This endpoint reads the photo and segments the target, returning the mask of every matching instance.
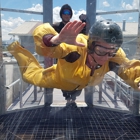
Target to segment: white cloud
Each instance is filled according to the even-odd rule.
[[[105,7],[109,7],[111,5],[106,1],[104,1],[103,4]]]
[[[11,37],[9,34],[8,36],[9,32],[10,32],[14,29],[20,25],[24,22],[26,21],[20,17],[15,18],[11,17],[10,16],[8,20],[2,19],[1,23],[2,25],[2,38],[3,40],[7,40],[11,38]],[[25,9],[26,10],[33,11],[42,12],[43,10],[43,8],[41,4],[37,4],[35,5],[33,4],[31,8]],[[31,21],[35,21],[32,17]],[[1,18],[2,17],[5,15],[1,14]]]
[[[133,8],[133,6],[129,4],[126,4],[125,8],[128,10],[134,9]]]
[[[1,17],[5,16],[3,15],[5,14],[1,14]]]
[[[33,6],[31,8],[25,9],[31,11],[42,12],[43,10],[43,8],[41,4],[35,4],[37,5],[33,4]]]
[[[74,20],[79,20],[79,16],[82,14],[86,14],[86,11],[81,9],[82,10],[76,11],[73,10],[73,16],[71,20],[73,21]]]
[[[132,17],[130,17],[127,19],[131,20],[134,18]]]
[[[122,8],[125,8],[125,2],[122,2]]]
[[[99,15],[100,16],[96,16],[96,20],[98,21],[99,20],[104,20],[106,18],[103,18],[103,17]]]
[[[19,17],[15,18],[10,17],[8,20],[1,19],[3,20],[1,21],[2,27],[2,39],[4,40],[8,40],[11,36],[7,34],[10,32],[14,29],[20,25],[24,22],[26,22],[24,20]]]
[[[61,21],[60,14],[59,15],[60,9],[62,7],[55,7],[53,10],[53,22],[60,22]],[[71,21],[75,20],[79,20],[79,15],[84,14],[86,14],[86,11],[81,9],[82,10],[77,11],[73,10],[73,15]]]
[[[59,13],[61,7],[55,7],[53,10],[53,22],[60,22],[61,20]]]
[[[132,4],[134,9],[140,8],[139,7],[139,0],[133,0],[133,4]]]
[[[127,9],[125,10],[138,9],[139,4],[139,0],[133,0],[132,4],[128,3],[130,4],[126,4],[125,2],[122,2],[122,8]]]

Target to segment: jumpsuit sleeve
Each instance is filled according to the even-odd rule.
[[[42,24],[35,28],[33,34],[34,41],[35,45],[35,49],[38,54],[42,56],[54,58],[63,58],[69,54],[70,53],[74,51],[78,51],[78,46],[67,44],[64,42],[60,44],[57,46],[49,47],[51,46],[46,46],[46,45],[43,40],[43,37],[46,35],[52,35],[54,36],[58,34],[54,29],[49,23],[46,23]],[[77,39],[77,41],[86,40],[84,39],[80,39],[82,38],[78,36]]]
[[[129,85],[135,89],[136,90],[138,90],[138,84],[140,81],[140,61],[138,60],[132,59],[134,60],[129,60],[126,56],[126,55],[122,49],[120,48],[117,53],[115,57],[111,59],[115,62],[119,64],[118,75],[119,76]]]
[[[42,56],[47,56],[52,57],[52,54],[56,48],[57,47],[48,47],[44,44],[43,39],[44,36],[47,35],[54,35],[54,36],[58,34],[54,29],[49,23],[46,23],[42,24],[35,28],[33,34],[34,41],[35,45],[35,49],[38,54]]]

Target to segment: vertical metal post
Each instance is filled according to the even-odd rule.
[[[48,22],[51,24],[52,24],[53,20],[52,22],[53,16],[53,0],[43,0],[43,23]],[[52,104],[53,100],[53,89],[47,88],[45,88],[44,91],[44,101],[45,105],[49,105]],[[51,58],[45,57],[44,60],[44,64],[45,68],[49,67],[53,65],[53,59]]]
[[[140,104],[139,106],[140,102],[139,99],[140,101],[139,93],[137,92],[133,92],[133,100],[134,98],[133,103],[132,110],[133,114],[138,115],[139,113],[139,108]],[[137,51],[136,58],[139,59],[140,59],[140,1],[139,3],[139,7],[138,10],[139,8],[138,21],[138,30],[137,43],[138,43],[137,46]]]
[[[34,101],[38,100],[37,99],[37,88],[34,84]]]
[[[99,86],[99,104],[103,103],[102,102],[102,84],[104,83],[100,83]]]
[[[4,114],[6,111],[6,87],[5,89],[6,78],[4,68],[3,62],[2,47],[2,34],[1,29],[2,31],[1,26],[1,17],[0,18],[0,115]],[[0,15],[1,15],[1,11],[0,10]]]
[[[90,28],[95,21],[96,19],[96,0],[86,0],[86,12],[87,16],[86,23],[86,34],[88,34]],[[92,87],[86,87],[85,90],[85,101],[87,105],[89,105],[93,104],[93,92],[94,92],[92,88],[93,88],[95,87],[90,88]]]
[[[139,6],[138,10],[139,8],[138,19],[138,29],[137,42],[137,50],[136,53],[137,51],[136,55],[136,59],[140,59],[140,0],[139,2]]]
[[[114,89],[114,101],[117,101],[117,74],[115,74]]]
[[[86,102],[87,106],[91,107],[89,106],[93,106],[93,94],[95,91],[95,87],[93,86],[88,86],[84,88],[85,94],[85,104]]]
[[[131,89],[127,88],[127,90],[126,97],[127,95],[126,101],[127,99],[126,104],[128,108],[129,105],[129,96],[130,98],[129,94],[130,96],[130,91],[129,90]]]
[[[87,17],[86,30],[87,35],[88,33],[88,32],[90,28],[93,24],[94,22],[95,24],[96,18],[96,0],[86,0],[86,9]]]
[[[133,91],[134,90],[130,89],[130,102],[129,106],[132,106],[133,104]]]
[[[53,15],[53,0],[43,0],[43,23],[48,22],[51,24],[52,23]]]
[[[23,90],[23,84],[21,79],[20,77],[19,86],[19,94],[20,104],[20,108],[24,107],[23,106],[22,96]]]
[[[132,111],[134,115],[139,115],[139,111],[140,101],[139,102],[140,98],[140,92],[134,91],[133,94],[133,100],[134,98],[133,102]]]

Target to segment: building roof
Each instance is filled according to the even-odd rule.
[[[42,24],[42,22],[36,21],[27,21],[25,22],[21,25],[16,28],[11,32],[10,31],[9,35],[17,35],[21,36],[24,35],[22,36],[28,35],[26,36],[31,36],[34,29],[36,27],[41,24]],[[138,23],[136,22],[126,22],[125,25],[125,31],[123,31],[123,35],[126,36],[136,36],[138,33]],[[121,28],[122,30],[123,22],[117,22],[117,23]]]
[[[31,36],[34,29],[36,27],[41,24],[42,24],[42,22],[36,21],[27,21],[25,22],[10,32],[9,35],[14,35],[23,36],[27,35],[25,36]]]

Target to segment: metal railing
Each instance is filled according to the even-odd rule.
[[[125,83],[123,83],[125,82],[120,79],[118,79],[118,77],[115,73],[114,76],[107,74],[106,73],[107,77],[105,77],[105,80],[109,79],[113,82],[115,87],[114,88],[114,92],[117,92],[117,89],[122,90],[122,93],[126,95],[131,88],[131,86],[130,86]],[[123,89],[126,88],[126,90]],[[115,96],[114,99],[116,99]],[[118,87],[119,87],[119,88],[118,89]]]
[[[114,75],[113,76],[108,74],[107,73],[104,79],[105,90],[105,92],[107,87],[108,87],[113,90],[114,93],[114,101],[117,101],[117,97],[123,101],[128,108],[132,108],[132,107],[134,104],[135,100],[139,100],[139,98],[137,97],[135,98],[136,91],[133,88],[122,81],[122,79],[118,78],[118,77],[114,72]],[[113,89],[110,86],[107,82],[107,81],[111,81],[113,83],[114,87]],[[139,108],[139,102],[137,105],[136,103],[136,107]],[[137,109],[136,113],[138,111]]]
[[[8,85],[7,85],[4,87],[8,90],[12,88],[14,86],[18,84],[18,91],[17,91],[19,94],[18,93],[19,97],[20,108],[24,107],[23,106],[23,99],[22,101],[23,95],[25,92],[23,89],[23,81],[21,77],[20,78],[16,80]],[[37,99],[37,88],[35,85],[33,90],[34,96],[34,101],[38,100]],[[17,64],[16,60],[15,62],[9,61],[11,62],[3,62],[3,66],[9,65],[13,64],[11,65]],[[30,84],[28,84],[28,87],[27,85],[26,89],[30,87]]]
[[[116,74],[112,75],[108,74],[106,74],[104,80],[103,79],[104,85],[104,89],[106,92],[106,88],[110,86],[107,82],[107,81],[111,80],[114,85],[114,91],[113,89],[114,95],[114,101],[118,102],[117,101],[117,98],[121,99],[122,96],[125,97],[126,101],[126,105],[128,108],[132,106],[133,106],[134,98],[134,91],[130,86],[126,84],[121,80],[118,78]],[[7,90],[11,88],[17,84],[18,84],[18,87],[20,108],[23,108],[23,104],[24,104],[22,99],[25,92],[24,90],[23,92],[23,81],[21,77],[20,78],[9,84],[10,85],[5,86]],[[35,86],[33,87],[33,91],[34,101],[38,100],[37,99],[37,87]],[[11,64],[13,65],[18,63],[15,61],[11,61],[9,62],[3,62],[3,66],[7,65],[11,65]],[[101,90],[99,90],[99,95],[100,93],[99,100],[100,101],[102,97],[102,93],[100,92],[103,92],[102,87],[103,86],[99,86]],[[34,54],[34,55],[38,60],[39,58],[38,54]],[[41,60],[40,62],[42,63]],[[27,85],[30,86],[32,85]]]
[[[17,80],[10,84],[11,85],[6,86],[6,89],[10,89],[12,87],[17,84],[19,85],[19,99],[20,103],[20,107],[21,109],[23,105],[22,100],[23,87],[22,80],[21,79],[17,79]]]

